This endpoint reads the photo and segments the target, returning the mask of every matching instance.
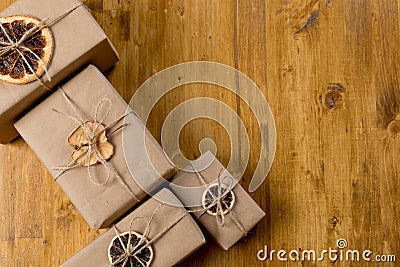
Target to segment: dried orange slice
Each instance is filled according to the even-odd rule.
[[[90,141],[88,136],[84,129],[79,125],[71,133],[68,138],[68,143],[72,146],[74,150],[71,155],[72,160],[77,164],[85,167],[89,166],[89,161],[91,166],[95,165],[101,162],[101,159],[97,155],[93,148],[90,152],[90,156],[88,155],[89,151],[89,147]],[[106,135],[105,128],[101,123],[97,122],[86,122],[85,125],[91,135],[96,127],[96,132],[93,134],[94,138],[93,142],[95,147],[103,159],[106,160],[110,159],[114,152],[114,148],[112,144],[108,142]]]
[[[41,22],[37,19],[32,17],[21,16],[0,17],[0,22],[4,29],[4,31],[0,27],[0,81],[7,82],[13,84],[25,84],[37,80],[37,77],[43,76],[47,67],[49,66],[53,54],[54,46],[54,40],[53,35],[50,29],[46,27],[24,40],[17,46],[10,48],[12,44],[18,43],[27,31],[33,28]],[[24,54],[23,58],[20,53]]]
[[[211,184],[208,188],[203,194],[202,201],[202,205],[204,209],[206,209],[207,213],[213,215],[218,215],[218,209],[217,205],[212,205],[213,202],[218,198],[219,194],[219,187],[218,183],[214,183],[216,184]],[[228,185],[221,183],[221,196],[223,196],[221,200],[222,207],[222,214],[224,215],[230,212],[232,209],[234,205],[235,201],[235,196],[231,189],[229,192],[226,191],[230,189]]]
[[[125,232],[120,235],[113,238],[110,244],[108,251],[108,257],[111,264],[116,267],[123,267],[121,266],[130,267],[149,267],[153,259],[153,251],[151,246],[144,247],[149,243],[147,239],[143,238],[143,236],[135,232],[131,231],[132,232]],[[141,251],[133,256],[126,255],[124,248],[128,248],[129,235],[131,235],[130,244],[130,248],[135,248],[134,251],[130,251],[133,253],[139,251]],[[143,244],[139,244],[140,240],[142,240]],[[126,262],[124,266],[124,264],[126,258]],[[122,241],[123,244],[121,244],[121,239]]]

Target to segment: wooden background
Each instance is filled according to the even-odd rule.
[[[400,102],[400,3],[393,0],[246,0],[213,1],[209,0],[86,0],[85,2],[115,44],[121,56],[121,61],[107,76],[127,101],[137,88],[152,75],[165,68],[183,62],[198,60],[219,62],[238,68],[257,83],[268,100],[276,119],[278,141],[275,161],[266,183],[252,195],[267,213],[267,217],[258,225],[250,235],[227,252],[221,250],[211,241],[180,265],[188,266],[399,266],[399,263],[334,263],[327,260],[323,263],[303,262],[294,263],[258,262],[255,254],[266,245],[273,249],[311,249],[320,250],[335,247],[337,238],[346,238],[350,249],[370,249],[376,254],[395,254],[400,262],[400,166],[399,162]],[[19,139],[9,145],[0,147],[0,260],[1,266],[57,266],[97,237],[101,232],[91,230],[23,140]],[[260,135],[257,124],[248,107],[229,91],[215,86],[192,85],[179,88],[162,99],[153,112],[148,127],[159,140],[162,122],[171,109],[185,100],[197,96],[208,96],[222,100],[236,110],[244,122],[249,133],[252,151],[249,165],[241,182],[247,189],[260,152]],[[197,120],[185,127],[180,137],[183,150],[188,157],[199,156],[198,141],[205,137],[213,138],[218,146],[218,156],[225,165],[229,159],[228,136],[221,126],[211,121]],[[6,7],[15,0],[0,0],[0,10]]]

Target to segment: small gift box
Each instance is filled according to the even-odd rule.
[[[113,266],[117,267],[124,266],[128,267],[132,266],[143,267],[160,267],[173,266],[177,264],[204,244],[205,240],[201,231],[193,219],[172,192],[165,188],[154,196],[98,238],[62,265],[64,267],[72,266],[101,267]],[[168,205],[156,200],[161,199],[168,200]]]
[[[167,179],[173,176],[175,171],[169,162],[160,146],[137,116],[129,111],[128,105],[95,66],[89,66],[16,123],[17,130],[37,155],[56,180],[91,227],[96,229],[107,227],[142,199],[146,194],[158,188],[164,181],[163,177]],[[139,150],[144,141],[147,149],[146,154]],[[128,143],[128,150],[124,151],[123,140]],[[150,162],[151,166],[145,163]]]
[[[213,238],[223,249],[227,250],[231,247],[249,232],[266,214],[242,187],[238,184],[236,180],[210,152],[207,152],[184,171],[176,175],[171,184],[171,189],[182,202],[197,218]]]
[[[16,121],[45,96],[49,94],[56,85],[66,78],[90,64],[96,65],[101,71],[105,71],[118,61],[118,54],[103,31],[83,4],[76,0],[64,0],[60,1],[48,0],[19,0],[5,10],[0,13],[0,143],[8,143],[19,135],[13,126]]]

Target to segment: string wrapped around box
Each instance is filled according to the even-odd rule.
[[[84,120],[79,109],[68,96],[62,88],[60,88],[63,98],[75,115],[71,115],[53,108],[53,111],[58,113],[71,120],[77,123],[80,128],[82,129],[87,141],[84,151],[78,157],[74,159],[66,166],[58,167],[54,167],[55,170],[61,170],[55,177],[55,181],[66,172],[72,169],[84,166],[86,164],[78,164],[78,162],[81,158],[86,156],[88,176],[93,184],[104,186],[108,184],[112,174],[127,189],[132,197],[138,202],[140,202],[140,200],[133,192],[115,168],[107,160],[111,158],[112,155],[106,158],[102,154],[99,148],[98,136],[104,136],[103,141],[108,143],[107,138],[114,134],[126,126],[128,124],[123,124],[113,131],[106,135],[106,131],[114,127],[129,115],[134,113],[130,112],[118,118],[107,125],[103,125],[104,122],[110,114],[112,103],[109,99],[103,99],[98,104],[92,121],[88,121]],[[95,179],[92,173],[92,167],[98,163],[101,163],[107,173],[107,177],[102,183]],[[99,119],[100,110],[104,103],[108,104],[105,114]],[[78,147],[74,147],[75,151],[81,150],[83,146]],[[94,164],[92,160],[93,155],[98,159]],[[89,123],[92,127],[88,127]]]

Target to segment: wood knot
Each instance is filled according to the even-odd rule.
[[[294,66],[290,65],[286,66],[285,65],[282,69],[284,77],[286,74],[290,74],[294,72],[295,70]]]
[[[319,18],[319,9],[316,9],[311,13],[306,22],[301,28],[294,32],[294,34],[298,34],[303,32],[309,28],[310,28],[315,25],[317,21]]]
[[[177,11],[178,13],[182,18],[185,14],[185,9],[184,5],[180,4],[179,6],[178,4]]]
[[[332,0],[326,0],[325,6],[328,7],[329,7],[330,3],[331,5]]]
[[[328,88],[328,90],[325,95],[324,102],[328,109],[333,110],[342,107],[344,103],[343,96],[344,88],[342,84],[338,83],[332,83]]]
[[[387,130],[389,134],[389,135],[393,136],[393,137],[398,135],[400,132],[400,118],[396,118],[396,119],[390,122],[387,128]]]
[[[328,91],[325,96],[325,104],[328,108],[332,110],[343,106],[343,98],[340,92],[336,91]]]
[[[329,221],[329,222],[333,227],[334,229],[339,222],[339,219],[335,216],[333,216]]]

